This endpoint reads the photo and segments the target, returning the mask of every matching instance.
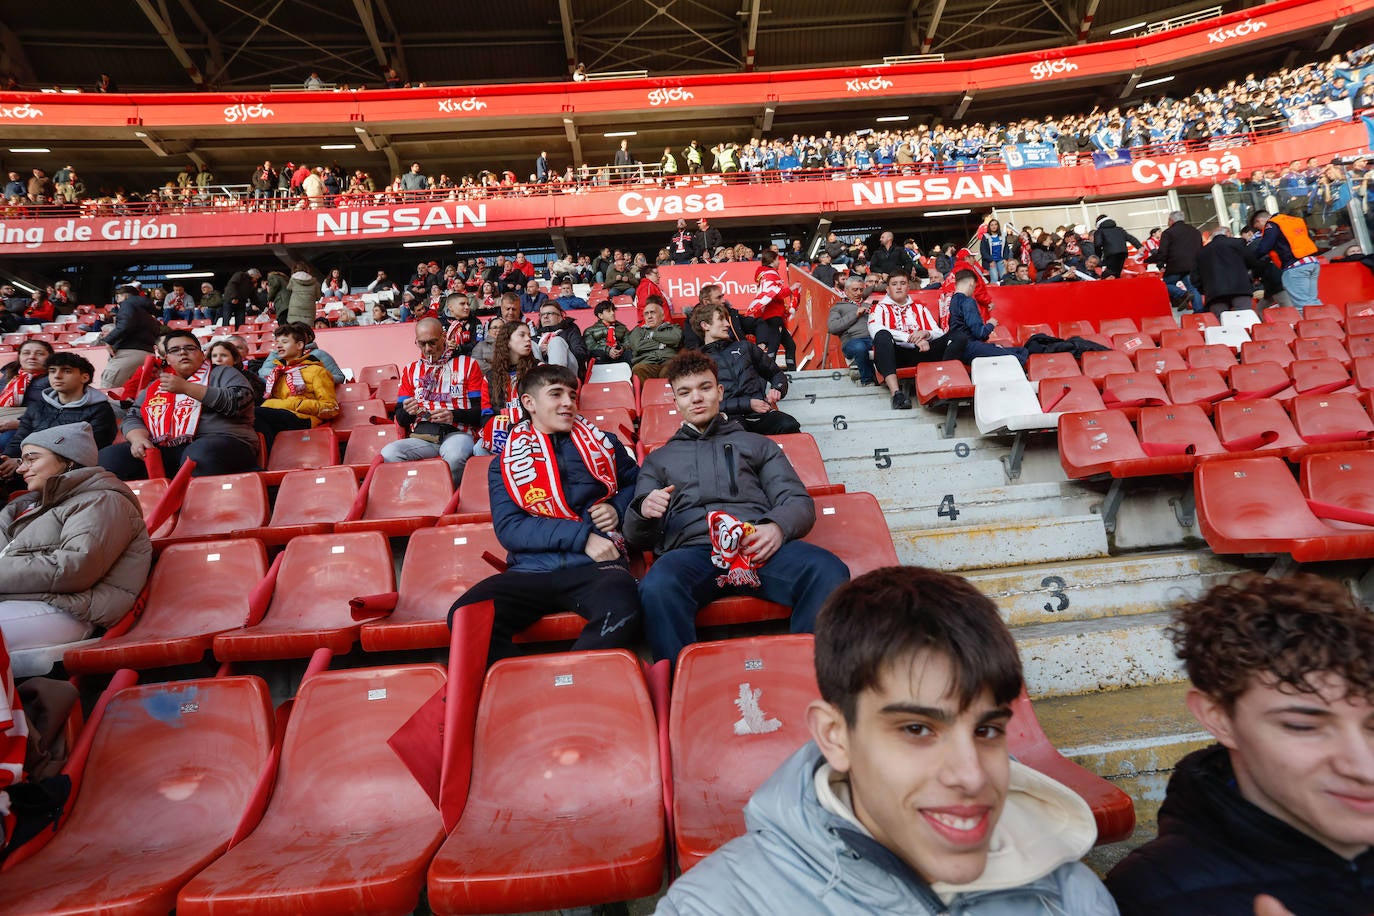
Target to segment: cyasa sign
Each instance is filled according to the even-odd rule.
[[[1180,182],[1186,182],[1201,177],[1209,177],[1239,172],[1241,168],[1241,161],[1235,153],[1229,152],[1219,156],[1179,157],[1162,161],[1149,158],[1140,159],[1133,163],[1131,173],[1134,180],[1141,184],[1170,187]]]
[[[721,193],[697,194],[693,193],[685,194],[670,193],[664,194],[633,192],[621,194],[617,202],[618,212],[627,217],[640,217],[651,222],[661,216],[677,216],[691,213],[720,212],[725,209],[725,200]]]

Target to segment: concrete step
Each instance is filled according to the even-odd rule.
[[[948,571],[1001,568],[1029,563],[1045,563],[1108,556],[1105,533],[1100,518],[1094,515],[1075,515],[1066,517],[1005,520],[981,524],[955,524],[945,528],[896,529],[891,532],[898,557],[903,564],[928,566]]]
[[[1063,481],[1030,483],[1016,482],[956,495],[953,510],[941,499],[916,500],[911,493],[897,492],[878,496],[890,528],[916,529],[945,528],[958,524],[988,524],[1011,521],[1090,514],[1091,507],[1101,500]]]
[[[1020,566],[1000,570],[965,573],[966,578],[997,603],[1010,627],[1021,627],[1056,622],[1128,617],[1155,613],[1166,610],[1177,601],[1190,599],[1246,568],[1225,561],[1209,553],[1196,551],[1161,554],[1141,554],[1105,559],[1092,559]]]
[[[1185,676],[1163,631],[1170,621],[1170,613],[1162,612],[1081,620],[1068,620],[1017,627],[1013,631],[1020,648],[1028,691],[1034,696],[1059,696],[1085,694],[1129,687],[1176,682]]]
[[[911,454],[895,456],[870,454],[866,458],[827,460],[826,466],[831,482],[844,484],[850,492],[869,491],[884,505],[922,506],[940,502],[946,494],[953,494],[956,499],[965,493],[1000,487],[1007,483],[1002,463],[994,458],[968,458],[953,464]],[[892,465],[885,467],[878,466],[890,460]]]

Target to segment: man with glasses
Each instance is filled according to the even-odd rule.
[[[389,462],[414,461],[440,457],[449,465],[455,487],[459,486],[465,464],[473,452],[477,434],[483,421],[482,408],[486,384],[480,365],[470,357],[450,351],[441,323],[436,318],[425,318],[415,323],[415,342],[421,356],[402,370],[396,418],[409,432],[409,437],[388,444],[381,452],[383,460]]]

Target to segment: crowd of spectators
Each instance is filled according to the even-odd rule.
[[[599,185],[630,180],[677,181],[760,181],[770,176],[796,179],[851,174],[915,174],[928,171],[1000,168],[1007,144],[1049,143],[1063,164],[1075,164],[1100,151],[1127,150],[1161,155],[1245,145],[1258,133],[1280,128],[1313,107],[1348,101],[1354,113],[1374,105],[1374,46],[1363,46],[1329,58],[1282,70],[1262,78],[1253,72],[1216,88],[1202,88],[1183,96],[1160,95],[1090,112],[959,124],[932,122],[894,129],[864,129],[703,144],[697,138],[642,161],[625,140],[607,166],[554,165],[542,150],[530,169],[515,163],[459,174],[426,170],[420,162],[408,163],[403,173],[378,182],[365,169],[332,163],[265,162],[245,176],[217,177],[207,165],[188,164],[162,186],[141,194],[103,188],[93,194],[69,163],[49,177],[39,168],[30,177],[12,173],[2,193],[8,206],[80,205],[88,212],[116,212],[129,206],[318,207],[374,205],[412,199],[465,200],[550,193],[576,193]],[[1235,174],[1228,178],[1251,192],[1288,177],[1263,172],[1244,182]],[[1368,180],[1368,164],[1336,165],[1361,189]],[[1330,165],[1307,163],[1308,187],[1314,195]]]

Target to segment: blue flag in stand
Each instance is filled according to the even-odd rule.
[[[1003,147],[1003,160],[1010,171],[1030,168],[1057,168],[1060,164],[1057,148],[1054,144],[1042,142],[1021,144],[1008,144]]]
[[[1130,165],[1132,161],[1132,154],[1130,148],[1123,148],[1114,150],[1094,151],[1092,155],[1095,168],[1100,169],[1118,166]]]
[[[1368,115],[1361,115],[1361,118],[1366,128],[1368,136],[1368,141],[1367,145],[1374,150],[1374,118]]]

